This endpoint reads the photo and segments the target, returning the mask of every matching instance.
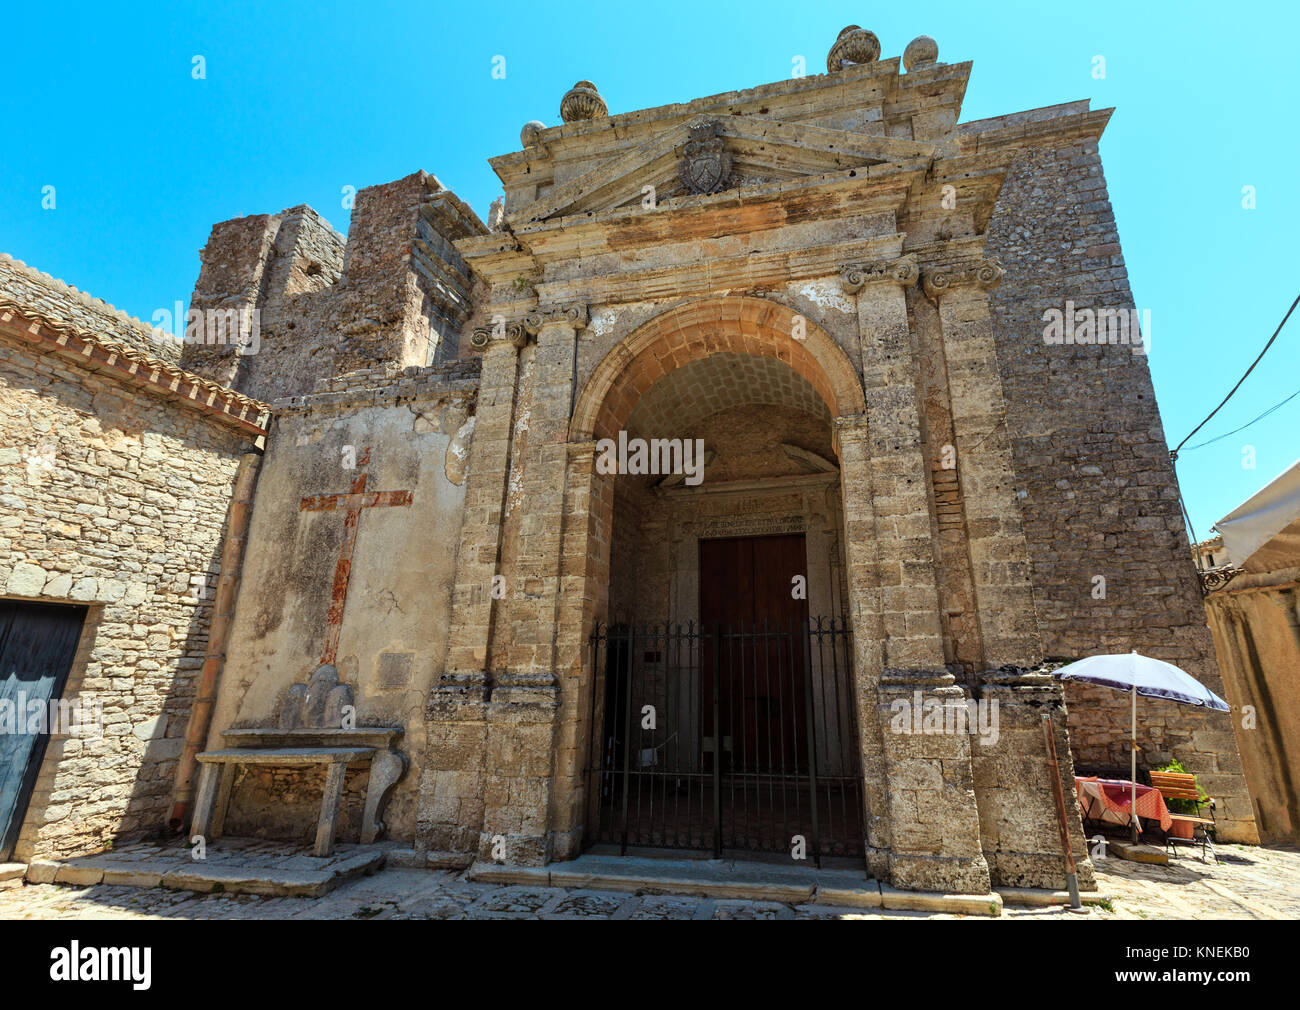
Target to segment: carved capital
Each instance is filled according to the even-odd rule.
[[[869,283],[882,282],[892,283],[907,287],[914,285],[920,276],[920,271],[914,256],[904,256],[893,260],[882,259],[863,263],[846,264],[842,269],[841,276],[842,289],[848,294],[856,294]]]
[[[510,322],[498,314],[489,324],[474,327],[471,337],[471,348],[482,353],[495,344],[508,344],[519,350],[527,341],[528,333],[522,321]]]
[[[991,257],[972,263],[968,263],[927,267],[923,272],[921,280],[925,295],[936,304],[944,293],[953,288],[966,285],[975,285],[984,290],[989,290],[998,285],[1004,273],[1004,269],[996,258]]]
[[[525,316],[522,323],[528,334],[536,336],[544,325],[551,323],[563,323],[575,330],[585,328],[589,319],[587,305],[579,303],[573,303],[568,305],[540,307]]]

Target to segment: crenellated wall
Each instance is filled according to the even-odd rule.
[[[274,215],[253,215],[216,224],[202,253],[202,267],[191,302],[191,312],[232,311],[246,313],[246,328],[257,327],[255,340],[247,333],[242,348],[236,341],[187,340],[181,355],[185,366],[233,388],[266,399],[310,393],[317,382],[375,365],[423,366],[456,358],[461,328],[469,317],[472,282],[453,240],[486,231],[471,209],[427,173],[418,172],[393,182],[361,189],[356,195],[347,242],[310,207],[299,206]]]

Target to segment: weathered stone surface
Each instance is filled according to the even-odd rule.
[[[61,857],[98,850],[108,841],[162,828],[171,804],[175,768],[208,638],[225,521],[237,462],[246,438],[190,401],[165,398],[142,377],[123,376],[91,356],[57,352],[58,343],[33,343],[34,330],[21,326],[20,306],[0,327],[0,443],[14,451],[0,473],[0,582],[6,594],[51,602],[92,604],[62,698],[81,705],[85,729],[55,735],[47,749],[15,851],[19,858]],[[0,260],[0,300],[24,296],[27,306],[71,342],[87,337],[128,343],[166,359],[162,346],[130,337],[145,325],[7,258]],[[89,334],[72,327],[79,323],[99,327]]]
[[[1054,711],[1060,773],[1118,763],[1126,745],[1123,700],[1093,689],[1058,690],[996,671],[1036,667],[1044,657],[1133,648],[1174,661],[1219,690],[1145,359],[1132,343],[1053,343],[1043,313],[1067,301],[1110,312],[1133,307],[1096,147],[1109,115],[1082,102],[958,125],[971,66],[940,64],[927,36],[884,61],[875,34],[850,25],[828,53],[828,73],[613,117],[588,81],[562,99],[563,128],[524,127],[521,150],[492,159],[505,191],[490,228],[424,171],[358,193],[347,240],[307,206],[217,224],[206,247],[192,305],[257,313],[259,347],[187,344],[182,363],[241,392],[275,401],[227,648],[211,660],[222,677],[209,732],[344,724],[400,726],[413,759],[383,819],[414,865],[474,863],[479,877],[546,882],[592,838],[599,765],[609,746],[602,669],[587,642],[594,625],[701,619],[702,542],[779,534],[804,537],[808,614],[846,619],[853,629],[851,667],[834,686],[848,721],[822,719],[814,736],[822,771],[862,780],[862,849],[870,872],[893,889],[938,892],[978,915],[995,886],[1059,888],[1063,871],[1038,707]],[[144,400],[60,359],[20,354],[0,367],[19,397],[0,402],[11,443],[50,431],[60,463],[48,475],[40,452],[0,456],[0,575],[8,591],[97,605],[70,689],[99,688],[113,701],[106,739],[52,745],[24,835],[25,853],[87,851],[113,832],[160,826],[206,645],[208,613],[238,438],[158,398]],[[1253,817],[1227,719],[1149,702],[1144,756],[1181,758],[1221,799],[1222,836],[1253,840]],[[286,840],[311,837],[326,773],[263,765],[234,783],[225,831]],[[625,437],[702,442],[703,473],[610,473],[599,445]],[[966,731],[900,732],[895,708],[998,700],[1000,740],[987,744]],[[399,772],[337,768],[328,784],[340,793],[338,838],[375,837],[378,795]],[[693,773],[726,750],[695,713],[674,728]],[[490,914],[582,914],[533,899],[519,891]],[[682,696],[699,701],[698,655],[673,667]],[[670,681],[670,666],[650,647],[631,659]],[[256,891],[265,878],[231,870],[221,881]],[[185,867],[170,878],[200,888],[218,880]],[[1095,871],[1071,826],[1082,885]],[[576,869],[575,887],[614,886]]]
[[[469,880],[465,874],[386,868],[373,875],[342,881],[327,893],[307,902],[291,896],[248,896],[224,891],[202,894],[101,884],[90,888],[30,885],[0,892],[0,918],[51,919],[155,918],[300,920],[391,919],[414,920],[532,918],[563,914],[599,920],[753,918],[912,920],[918,918],[987,917],[987,907],[938,906],[926,911],[847,904],[861,892],[842,893],[843,904],[805,903],[792,906],[761,900],[722,900],[690,894],[637,894],[623,890],[581,888],[572,890],[535,882],[525,886]],[[1105,895],[1086,895],[1082,914],[1063,910],[1063,894],[1002,890],[1003,907],[999,919],[1049,921],[1186,921],[1190,918],[1295,920],[1300,914],[1300,853],[1291,850],[1226,845],[1221,862],[1201,863],[1198,858],[1163,866],[1100,859],[1098,870]],[[261,859],[266,867],[293,858],[291,850],[263,849]],[[131,862],[143,854],[129,846],[112,856]],[[915,894],[891,894],[891,902],[909,902]],[[880,888],[872,887],[864,893],[879,900]],[[819,894],[837,893],[819,887]]]

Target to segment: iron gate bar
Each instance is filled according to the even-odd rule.
[[[806,733],[809,765],[808,770],[810,789],[810,802],[812,823],[814,862],[817,867],[821,868],[821,860],[817,798],[816,741],[814,726],[815,718],[815,708],[812,690],[812,670],[809,626],[807,620],[803,624],[803,640],[805,657],[804,672]]]
[[[591,637],[593,739],[585,774],[591,796],[588,841],[615,843],[624,854],[636,846],[704,849],[721,858],[730,849],[789,852],[790,839],[797,833],[809,838],[818,866],[827,854],[862,856],[864,815],[851,681],[851,631],[847,618],[804,621],[684,624],[597,626]],[[647,704],[655,708],[655,723],[631,722]]]
[[[721,780],[720,776],[722,744],[720,730],[719,650],[721,631],[720,622],[715,622],[713,644],[711,649],[712,659],[712,720],[713,726],[712,749],[714,828],[714,858],[721,858],[722,852],[721,817]]]
[[[626,693],[623,744],[622,816],[621,854],[626,855],[628,842],[628,803],[631,747],[630,730],[632,703],[632,664],[634,660],[635,626],[631,626],[629,636],[626,665],[626,677],[620,679]]]

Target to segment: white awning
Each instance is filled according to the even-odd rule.
[[[1250,572],[1264,572],[1300,565],[1300,460],[1280,475],[1228,515],[1213,525],[1221,536],[1230,561],[1235,566]]]

